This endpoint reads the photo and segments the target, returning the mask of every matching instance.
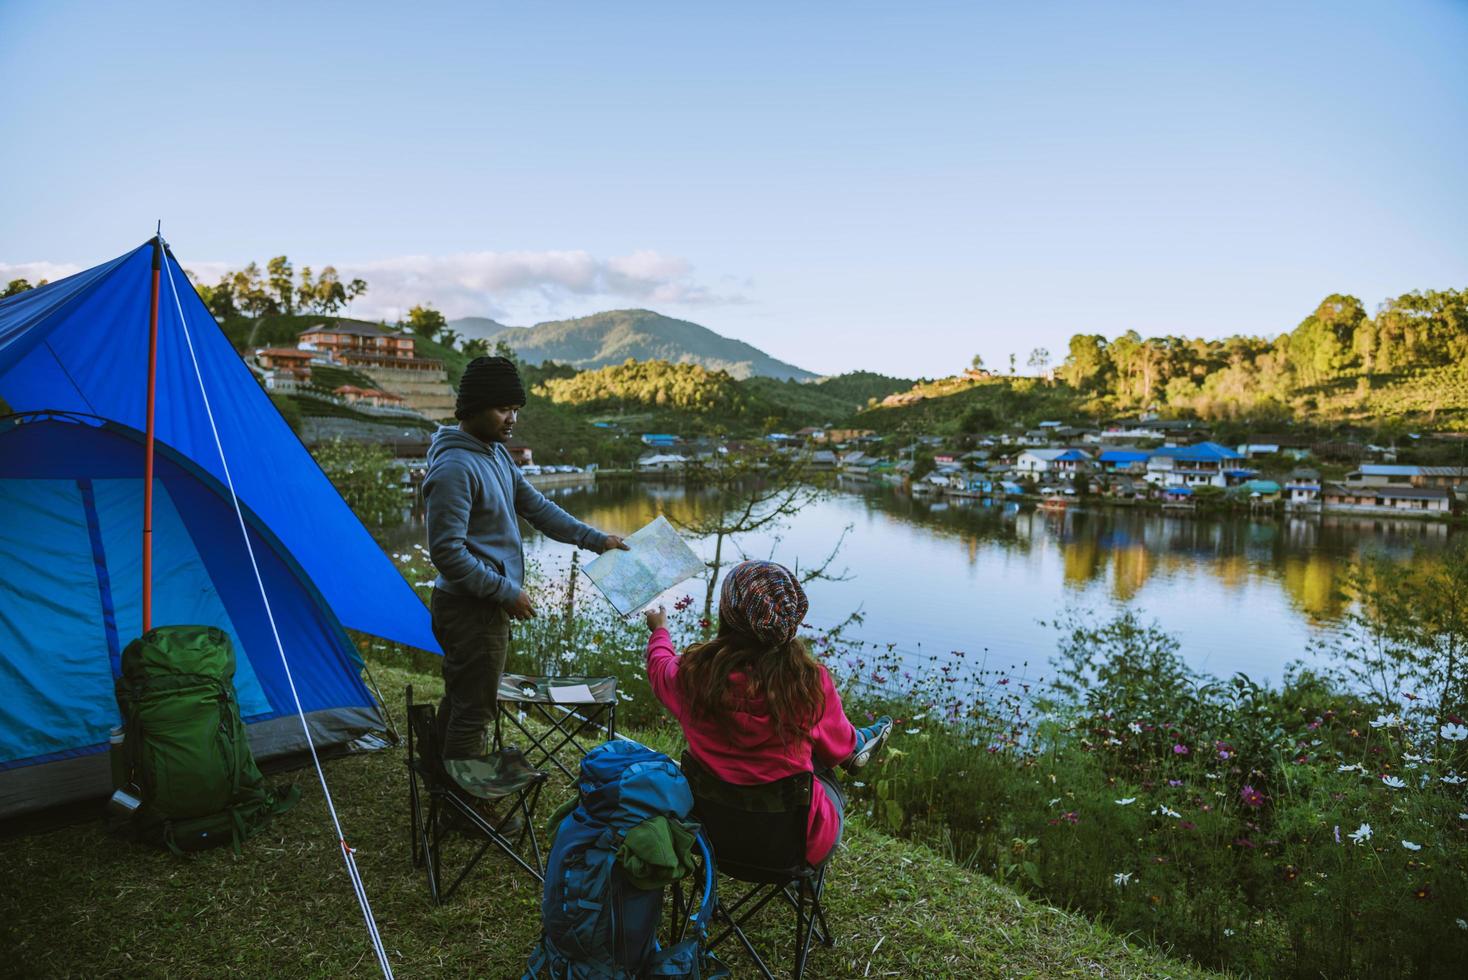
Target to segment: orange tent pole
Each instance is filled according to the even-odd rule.
[[[157,352],[160,279],[162,256],[162,244],[160,235],[153,240],[153,247],[147,376],[143,535],[142,546],[142,632],[147,633],[152,627],[152,530]]]

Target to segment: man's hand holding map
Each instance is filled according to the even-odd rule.
[[[585,573],[621,615],[630,614],[681,582],[702,574],[707,567],[681,538],[664,516],[659,517],[624,540],[631,550],[607,552],[584,566]]]

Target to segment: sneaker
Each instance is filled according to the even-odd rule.
[[[884,716],[873,725],[857,730],[857,745],[851,757],[844,765],[849,769],[857,769],[866,766],[885,744],[894,726],[891,718]]]

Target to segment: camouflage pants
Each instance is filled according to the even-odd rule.
[[[442,670],[446,691],[438,712],[443,758],[448,759],[474,758],[485,754],[485,728],[493,721],[497,708],[497,692],[507,655],[510,636],[510,622],[507,612],[497,603],[484,598],[456,595],[435,588],[431,600],[432,630],[444,653]]]

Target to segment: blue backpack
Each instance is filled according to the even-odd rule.
[[[617,740],[596,747],[585,756],[580,765],[579,802],[560,822],[547,860],[542,907],[543,935],[532,954],[523,980],[641,980],[654,977],[705,980],[729,975],[703,947],[715,902],[713,859],[701,835],[695,840],[703,855],[702,903],[690,915],[682,942],[661,949],[656,936],[662,916],[663,889],[634,886],[619,856],[628,833],[642,826],[644,835],[674,828],[684,840],[699,829],[690,819],[693,797],[679,767],[668,757],[632,741]],[[677,823],[677,828],[661,827],[657,820]]]

